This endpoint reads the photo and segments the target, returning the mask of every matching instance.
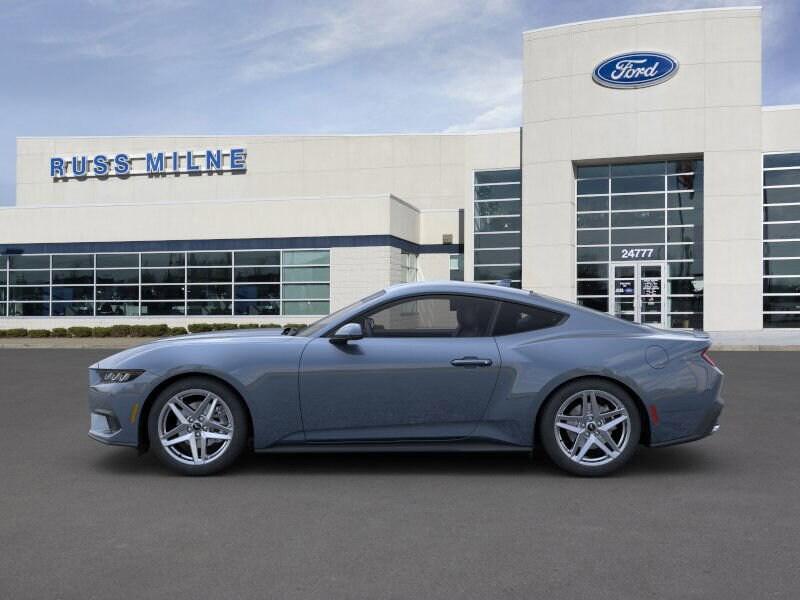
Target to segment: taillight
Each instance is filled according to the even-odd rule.
[[[711,357],[708,352],[708,349],[706,349],[701,352],[701,356],[707,363],[716,368],[717,366],[715,362]]]

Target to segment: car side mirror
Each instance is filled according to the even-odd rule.
[[[362,328],[360,324],[351,322],[342,326],[331,336],[330,341],[332,343],[338,343],[343,344],[350,340],[359,340],[364,337]]]

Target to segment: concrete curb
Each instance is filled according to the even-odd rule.
[[[781,351],[800,351],[800,346],[794,345],[780,345],[758,344],[753,345],[745,344],[726,344],[712,344],[710,351],[768,351],[772,352]]]

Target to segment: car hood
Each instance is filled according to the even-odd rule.
[[[250,343],[267,344],[306,343],[309,339],[280,335],[280,329],[243,329],[184,335],[160,339],[127,349],[105,358],[89,367],[92,368],[135,368],[135,362],[148,354],[173,349],[177,350],[191,348],[196,348],[200,346],[217,347],[223,351],[226,344],[246,344]]]

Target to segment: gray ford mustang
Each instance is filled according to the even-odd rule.
[[[558,466],[578,475],[604,475],[625,464],[639,445],[664,446],[700,439],[715,431],[722,406],[720,395],[722,375],[706,352],[711,342],[704,333],[660,330],[632,323],[569,303],[507,287],[455,282],[404,284],[375,293],[301,330],[280,335],[264,330],[242,330],[165,339],[123,351],[92,365],[89,370],[90,436],[101,442],[153,450],[162,462],[183,474],[210,474],[231,465],[245,449],[266,452],[382,450],[386,451],[528,451],[539,444]]]

